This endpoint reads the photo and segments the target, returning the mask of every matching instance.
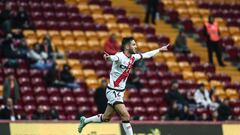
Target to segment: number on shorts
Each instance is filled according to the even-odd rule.
[[[115,96],[115,98],[120,97],[120,92],[113,91],[113,92]]]

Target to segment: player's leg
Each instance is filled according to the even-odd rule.
[[[105,114],[100,114],[87,118],[86,119],[83,115],[80,119],[80,124],[78,130],[79,133],[81,133],[83,129],[87,124],[92,123],[108,122],[111,118],[114,113],[114,109],[109,105],[108,105],[104,113]]]
[[[124,104],[123,103],[119,103],[114,105],[115,110],[120,116],[122,121],[122,125],[126,134],[127,135],[133,135],[133,131],[130,123],[130,115],[127,110]]]

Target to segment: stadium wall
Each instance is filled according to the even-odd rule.
[[[240,123],[234,122],[229,123],[225,123],[215,122],[217,123],[209,122],[133,122],[132,124],[134,131],[134,135],[240,135]],[[46,121],[16,121],[18,122],[0,121],[0,135],[78,135],[77,128],[79,124],[75,121],[56,121],[52,122]],[[113,123],[95,124],[88,124],[81,135],[124,135],[124,131],[119,123]]]

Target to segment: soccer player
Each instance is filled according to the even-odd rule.
[[[83,117],[85,116],[80,117],[80,124],[78,128],[78,132],[81,133],[83,129],[86,124],[93,123],[107,122],[110,121],[111,117],[113,116],[114,112],[117,112],[120,116],[122,121],[122,125],[126,134],[127,135],[133,135],[133,131],[131,126],[130,123],[130,116],[123,102],[124,91],[125,89],[127,79],[131,69],[135,61],[146,58],[150,58],[161,51],[166,51],[169,45],[167,45],[155,50],[140,54],[137,53],[137,45],[135,41],[132,37],[125,37],[122,41],[121,48],[121,52],[119,52],[114,55],[110,55],[106,53],[104,55],[105,60],[111,61],[112,63],[112,68],[110,74],[110,81],[107,87],[106,92],[106,96],[108,100],[108,104],[104,113],[105,114],[100,114],[87,118]]]

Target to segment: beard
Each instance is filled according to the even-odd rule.
[[[137,52],[135,50],[131,49],[129,51],[130,54],[135,54]]]

